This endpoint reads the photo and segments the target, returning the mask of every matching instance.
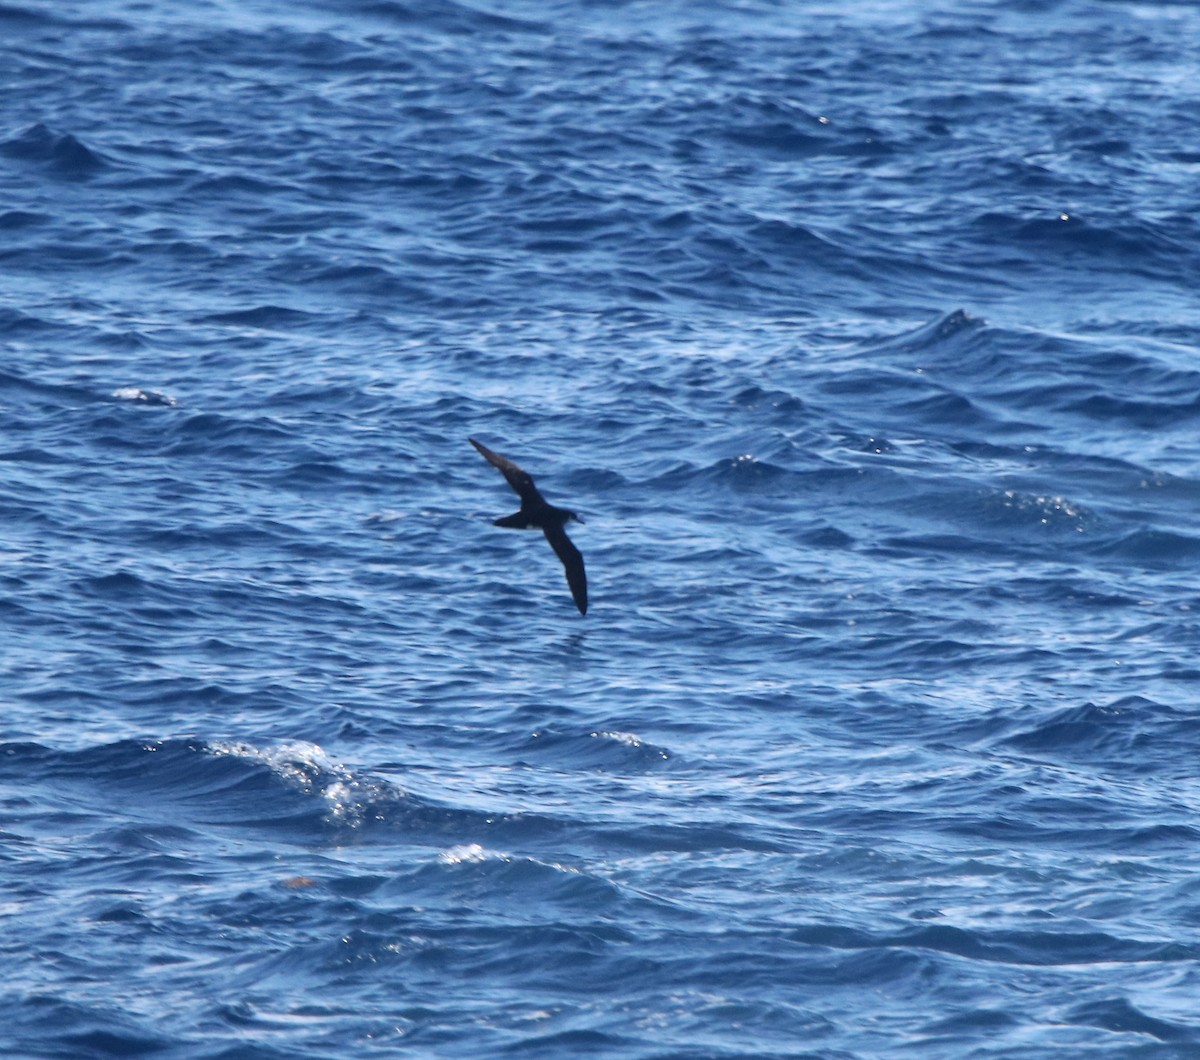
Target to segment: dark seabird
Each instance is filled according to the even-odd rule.
[[[583,557],[564,531],[564,524],[572,520],[582,522],[575,512],[550,505],[541,494],[530,475],[510,460],[488,448],[473,438],[469,438],[470,442],[490,463],[501,471],[511,487],[521,498],[521,509],[514,514],[494,520],[494,525],[517,529],[540,528],[563,565],[574,601],[581,614],[587,614],[587,585]]]

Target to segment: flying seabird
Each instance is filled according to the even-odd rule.
[[[468,439],[487,461],[500,470],[511,487],[521,498],[521,509],[514,514],[494,520],[494,525],[516,529],[540,528],[563,565],[574,601],[581,614],[587,614],[587,586],[583,556],[566,535],[564,524],[572,520],[582,522],[575,512],[550,505],[541,494],[530,475],[510,460],[486,447],[474,438]]]

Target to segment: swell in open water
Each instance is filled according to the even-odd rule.
[[[195,4],[16,0],[0,5],[0,692],[1,1043],[17,1057],[927,1057],[1200,1056],[1200,664],[1200,310],[1200,9],[1120,0],[618,3],[420,0],[201,0]],[[465,441],[470,434],[523,463],[551,500],[579,510],[593,606],[581,619],[545,541],[491,526],[516,500]]]

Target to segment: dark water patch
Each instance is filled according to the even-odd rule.
[[[200,455],[204,454],[227,457],[237,455],[249,459],[260,458],[286,447],[294,432],[275,418],[260,415],[247,418],[204,412],[196,412],[171,421],[166,438],[165,454],[173,456]]]
[[[0,5],[0,20],[10,24],[14,27],[21,25],[43,25],[52,24],[56,21],[51,15],[28,8],[9,5]]]
[[[734,126],[727,129],[725,135],[734,144],[759,150],[779,158],[792,158],[829,153],[846,153],[846,146],[843,140],[817,132],[810,132],[807,127],[784,121],[778,121],[746,126]],[[814,122],[812,128],[819,128]]]
[[[200,318],[200,322],[257,328],[278,328],[289,329],[301,325],[314,318],[314,314],[302,310],[274,305],[262,305],[246,309],[214,313]]]
[[[83,386],[69,383],[50,382],[16,372],[0,371],[0,393],[6,391],[24,392],[59,399],[61,403],[74,404],[91,403],[102,399],[99,394]],[[38,322],[30,323],[29,318],[23,317],[17,327],[21,330],[28,326],[33,330],[40,330],[41,326]]]
[[[275,481],[294,489],[326,488],[340,484],[349,486],[357,476],[350,473],[336,462],[330,460],[314,459],[298,463],[277,472],[273,477]]]
[[[986,429],[993,425],[1000,426],[988,410],[964,394],[947,389],[939,392],[928,392],[897,403],[896,407],[898,411],[918,422],[934,425],[941,431],[950,425],[962,428]]]
[[[151,589],[151,585],[143,577],[128,571],[118,571],[110,574],[93,576],[83,580],[77,584],[77,588],[81,591],[112,599],[141,597]]]
[[[1197,947],[1184,943],[1125,939],[1100,932],[1091,933],[1034,931],[969,930],[947,925],[927,925],[892,934],[875,935],[833,925],[809,925],[793,929],[785,936],[790,940],[810,945],[858,950],[886,949],[891,951],[910,952],[926,950],[984,962],[1023,966],[1047,966],[1110,963],[1185,963],[1195,959]]]
[[[739,391],[732,399],[733,404],[744,409],[786,419],[791,422],[803,417],[806,411],[805,401],[789,392],[773,389],[767,389],[757,386],[752,386]]]
[[[1174,425],[1180,422],[1190,420],[1200,414],[1200,394],[1183,401],[1157,401],[1129,399],[1110,394],[1093,394],[1065,403],[1066,411],[1078,413],[1092,419],[1108,422],[1122,420],[1144,429],[1156,429]]]
[[[73,458],[57,453],[36,448],[23,448],[0,452],[0,461],[19,463],[50,465],[73,464]]]
[[[6,771],[12,771],[9,775],[11,780],[26,770],[32,772],[42,768],[52,759],[55,752],[48,747],[34,742],[6,742],[0,745],[0,767]]]
[[[907,362],[941,383],[971,390],[987,406],[1004,408],[1010,416],[1081,416],[1091,420],[1126,421],[1139,426],[1168,427],[1195,414],[1200,393],[1200,376],[1148,351],[1133,352],[1076,337],[1030,333],[991,327],[953,314],[925,327],[887,341],[877,351],[903,354]],[[1027,438],[1044,432],[1039,418],[1028,423]]]
[[[10,1017],[8,1034],[18,1034],[27,1043],[31,1040],[39,1041],[47,1056],[148,1056],[174,1048],[178,1043],[176,1036],[157,1033],[131,1014],[114,1005],[74,1001],[34,992],[24,1000],[19,1012]]]
[[[1193,1021],[1184,1022],[1161,1019],[1150,1015],[1124,997],[1116,997],[1072,1006],[1064,1016],[1073,1024],[1095,1027],[1118,1033],[1152,1037],[1161,1042],[1200,1043],[1200,1027]]]
[[[1055,711],[1037,724],[1007,737],[1002,744],[1022,751],[1050,757],[1106,763],[1136,772],[1175,771],[1181,763],[1179,759],[1200,737],[1200,718],[1139,696],[1126,696],[1103,705],[1089,702]]]
[[[9,266],[26,268],[30,271],[56,275],[63,269],[111,269],[114,273],[138,264],[137,258],[125,249],[115,249],[111,244],[100,246],[73,240],[49,241],[35,246],[18,246],[7,252],[6,256]]]
[[[1171,228],[1141,219],[1114,218],[1101,213],[1085,217],[1064,212],[1024,217],[1005,212],[989,211],[976,218],[972,226],[982,239],[1001,242],[1028,254],[1022,263],[1027,267],[1044,268],[1052,259],[1065,263],[1087,261],[1097,265],[1175,280],[1196,272],[1198,263],[1193,249],[1177,238]]]
[[[91,149],[70,133],[58,133],[39,123],[29,127],[14,137],[0,142],[0,154],[12,159],[38,164],[60,177],[71,179],[82,179],[94,175],[109,164],[103,155]]]
[[[0,307],[0,334],[15,337],[43,332],[55,331],[55,326],[46,320],[10,308]],[[20,380],[20,376],[5,372],[0,374],[0,385],[11,385],[13,381]]]
[[[1143,527],[1123,534],[1107,536],[1100,540],[1089,543],[1088,551],[1105,560],[1116,560],[1148,569],[1174,569],[1193,562],[1200,556],[1200,538],[1177,531],[1147,527]]]
[[[825,549],[851,549],[856,547],[859,543],[857,539],[838,527],[834,526],[826,526],[804,531],[797,538],[803,544],[814,548]]]
[[[51,215],[14,209],[0,213],[0,229],[15,231],[43,225],[51,221]]]
[[[52,13],[18,5],[2,4],[0,8],[0,22],[6,23],[11,29],[18,31],[34,28],[69,27],[73,29],[89,29],[103,31],[115,31],[130,30],[130,24],[122,20],[109,18],[78,17],[62,12]]]

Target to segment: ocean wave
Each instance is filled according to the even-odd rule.
[[[657,4],[327,2],[114,6],[101,18],[71,1],[0,8],[9,107],[2,162],[0,651],[7,731],[0,748],[8,991],[0,1038],[14,1055],[184,1054],[676,1055],[1045,1056],[1194,1048],[1195,709],[1197,458],[1195,91],[1185,48],[1199,26],[1188,5],[1144,5],[1122,20],[1110,5],[773,5],[765,0]],[[580,618],[545,540],[491,525],[520,500],[466,443],[479,436],[526,467],[550,502],[575,508],[593,607]]]
[[[29,127],[16,136],[0,142],[0,153],[11,159],[39,164],[61,177],[80,179],[88,177],[107,167],[111,163],[103,154],[89,147],[70,133],[59,133],[39,123]]]

